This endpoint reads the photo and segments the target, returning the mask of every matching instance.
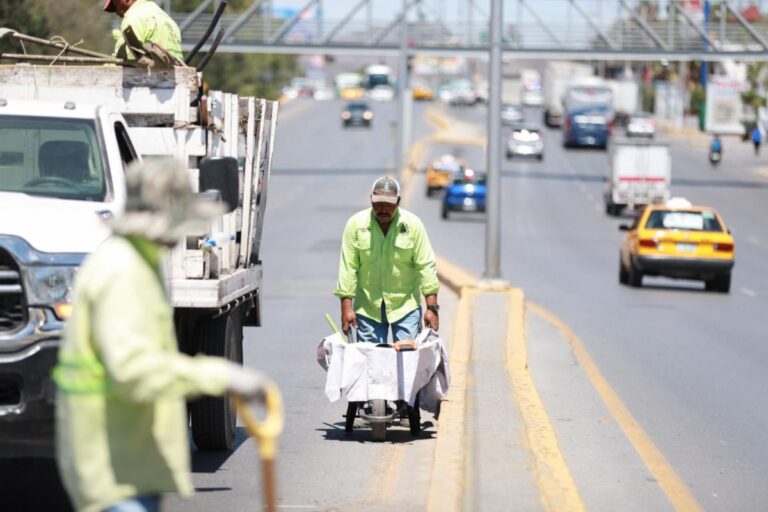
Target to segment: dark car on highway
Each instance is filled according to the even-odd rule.
[[[346,106],[341,115],[342,121],[344,127],[355,126],[361,126],[370,127],[373,117],[373,113],[368,104],[364,102],[349,102]]]
[[[443,219],[448,219],[451,212],[459,211],[464,212],[484,212],[486,208],[486,177],[485,173],[481,173],[467,168],[463,174],[455,176],[453,181],[446,189],[443,198],[441,215]]]

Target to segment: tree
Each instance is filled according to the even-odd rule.
[[[45,11],[39,11],[23,0],[4,0],[0,5],[0,27],[10,28],[20,32],[39,37],[45,37],[48,31],[44,14]],[[14,44],[8,41],[2,41],[0,44],[0,51],[11,52],[19,50]]]
[[[288,82],[298,71],[296,56],[271,54],[247,54],[221,53],[215,55],[205,70],[204,77],[210,88],[220,90],[235,92],[242,95],[250,95],[272,99],[277,99],[280,87]],[[200,4],[200,0],[172,0],[171,5],[173,13],[189,13]],[[253,4],[253,0],[230,0],[226,12],[230,14],[237,14],[242,12]],[[263,14],[257,12],[251,19],[251,23],[260,24]],[[212,2],[207,11],[212,13],[217,2]]]
[[[13,29],[24,34],[47,39],[57,36],[63,37],[71,45],[79,43],[84,48],[111,53],[113,44],[109,29],[115,17],[101,12],[100,5],[90,0],[70,0],[55,2],[44,0],[3,0],[0,4],[0,26]],[[56,51],[28,45],[26,50],[30,53],[50,53]],[[7,51],[17,51],[21,49],[14,43],[6,43],[1,47]]]

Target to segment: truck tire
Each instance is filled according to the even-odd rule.
[[[229,396],[223,397],[203,397],[193,402],[190,408],[192,437],[198,449],[202,451],[230,451],[234,445],[237,416],[235,407]],[[243,332],[240,308],[235,308],[224,314],[215,318],[209,315],[201,315],[197,321],[194,335],[197,341],[200,352],[206,355],[221,357],[242,365],[243,352],[242,348]]]

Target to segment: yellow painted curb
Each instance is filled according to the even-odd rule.
[[[507,292],[508,300],[508,313],[506,362],[511,384],[524,425],[529,450],[533,457],[536,483],[543,509],[548,512],[580,512],[585,510],[581,497],[565,460],[561,452],[557,438],[527,366],[527,352],[525,336],[525,300],[523,290],[513,289]]]
[[[470,360],[473,335],[472,319],[476,292],[468,288],[460,290],[460,299],[451,344],[449,361],[451,376],[450,388],[446,397],[441,403],[441,407],[427,501],[427,512],[453,512],[461,510],[465,489],[465,482],[467,461],[466,428],[468,376],[468,364]]]
[[[438,278],[441,283],[458,295],[462,293],[462,289],[472,287],[476,284],[478,280],[476,276],[466,271],[457,265],[435,254]]]
[[[458,135],[454,135],[449,133],[439,133],[431,136],[431,142],[436,144],[455,145],[461,145],[483,147],[486,145],[486,139],[483,137],[471,137]]]
[[[657,448],[647,434],[638,423],[596,366],[576,334],[553,314],[539,305],[527,303],[528,309],[542,318],[556,328],[570,345],[578,363],[582,367],[611,414],[634,447],[638,454],[673,506],[676,511],[699,512],[703,509],[687,486],[677,474],[662,452]]]

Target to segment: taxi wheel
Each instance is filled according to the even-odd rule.
[[[628,284],[632,287],[642,287],[642,281],[643,275],[641,271],[637,268],[633,262],[630,262],[630,268],[628,274]]]
[[[730,273],[723,275],[717,276],[712,279],[705,281],[705,290],[709,291],[713,291],[723,293],[730,293],[731,277]]]
[[[619,281],[620,283],[625,285],[629,283],[629,274],[627,270],[625,269],[620,256],[619,265]]]

